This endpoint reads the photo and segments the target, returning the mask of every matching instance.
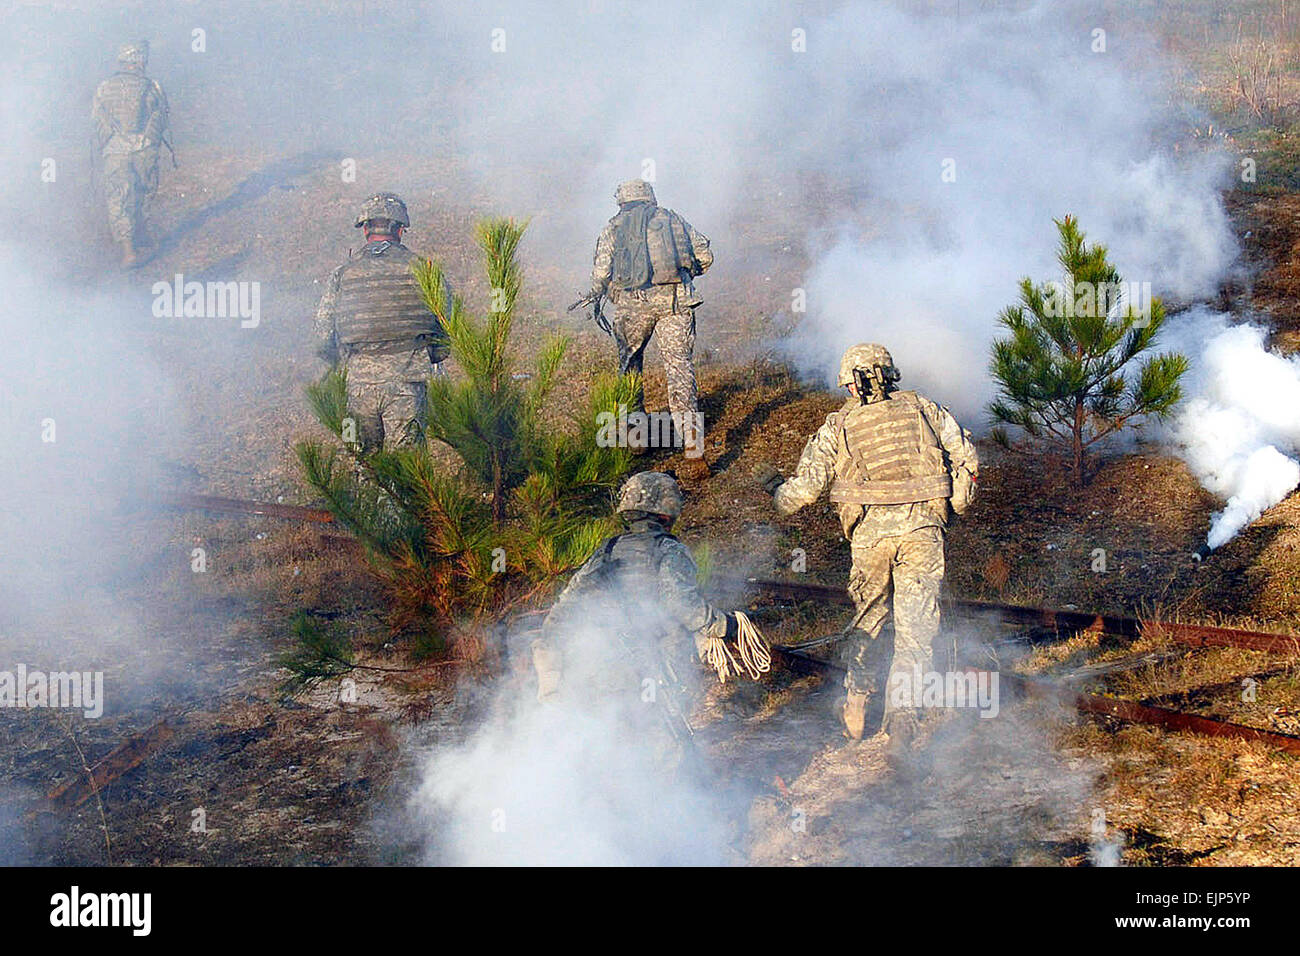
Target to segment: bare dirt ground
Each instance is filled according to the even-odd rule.
[[[137,560],[102,600],[139,609],[133,626],[102,646],[113,701],[104,719],[57,722],[39,711],[12,716],[0,748],[0,836],[18,861],[92,864],[335,863],[410,861],[419,850],[383,825],[388,809],[403,802],[420,745],[472,727],[477,684],[494,680],[491,660],[472,669],[413,664],[387,640],[378,590],[357,560],[319,529],[261,519],[160,512],[137,505],[116,518]],[[753,799],[739,854],[753,864],[970,863],[1297,863],[1300,819],[1294,759],[1257,746],[1094,723],[1038,705],[1014,705],[1000,720],[955,722],[934,732],[935,773],[922,783],[894,780],[884,769],[877,741],[845,746],[837,733],[834,681],[776,673],[759,687],[729,688],[700,703],[701,737],[719,772]],[[291,444],[316,432],[301,391],[322,370],[309,327],[322,279],[347,250],[353,201],[327,174],[334,157],[210,154],[169,175],[155,214],[162,252],[134,278],[120,277],[105,246],[93,245],[65,266],[70,274],[141,299],[149,282],[176,274],[256,279],[266,287],[263,325],[254,331],[204,320],[155,320],[150,354],[184,390],[188,444],[164,455],[170,488],[305,504]],[[986,447],[980,499],[948,536],[949,590],[958,596],[1300,630],[1300,502],[1290,497],[1198,569],[1188,561],[1217,505],[1178,460],[1147,447],[1105,462],[1081,495],[1044,464]],[[708,304],[700,311],[700,383],[710,429],[704,467],[677,456],[649,462],[678,470],[689,496],[678,533],[730,574],[789,575],[794,548],[806,554],[805,580],[843,585],[849,556],[828,503],[778,521],[748,478],[758,462],[791,470],[807,437],[839,400],[760,356],[783,320],[781,295],[803,267],[795,220],[819,211],[777,209],[771,222],[733,222],[746,266],[720,265],[704,282]],[[1174,667],[1131,676],[1102,689],[1138,699],[1179,699],[1202,712],[1266,726],[1273,708],[1300,705],[1294,661],[1268,663],[1204,651]],[[1281,346],[1299,345],[1300,195],[1228,197],[1256,278],[1230,296],[1275,318]],[[485,294],[471,238],[473,220],[490,211],[450,156],[362,156],[372,180],[425,175],[457,200],[412,196],[412,247],[435,250],[470,298]],[[288,646],[288,620],[299,609],[317,610],[352,631],[374,670],[356,672],[357,702],[343,703],[337,680],[287,702],[278,695],[274,655]],[[613,364],[612,344],[564,311],[572,279],[532,265],[518,341],[524,354],[556,327],[574,336],[557,408],[575,405],[595,370]],[[45,796],[159,721],[167,722],[140,763],[98,790],[51,802]],[[762,625],[777,640],[827,633],[844,623],[840,610],[805,605],[768,611]],[[1124,650],[1080,645],[1029,656],[1020,666],[1043,673]],[[1239,704],[1234,677],[1269,670],[1255,704]],[[646,391],[652,408],[664,405],[663,379],[652,347]],[[198,544],[211,556],[207,574],[190,573],[185,555]],[[96,594],[83,594],[81,620],[94,619]],[[1094,549],[1108,552],[1107,573],[1091,571]],[[86,208],[87,234],[99,236],[95,209]],[[64,626],[56,614],[42,621],[52,634]]]

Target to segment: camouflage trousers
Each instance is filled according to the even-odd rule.
[[[933,644],[940,626],[939,597],[944,571],[943,529],[929,525],[898,535],[881,537],[873,528],[858,526],[851,541],[852,563],[848,588],[857,612],[848,629],[845,685],[848,690],[872,695],[892,687],[895,676],[907,678],[910,687],[914,668],[925,674],[933,668]],[[894,629],[893,647],[889,647],[881,632],[890,612],[891,597]],[[886,698],[886,714],[891,709]],[[882,689],[880,682],[888,674]]]
[[[428,378],[432,371],[426,351],[420,350],[412,354],[403,353],[394,355],[355,353],[346,359],[349,408],[357,418],[357,438],[367,452],[381,447],[423,442]]]
[[[149,202],[158,186],[158,168],[159,150],[155,147],[141,151],[103,154],[102,179],[111,233],[115,241],[120,243],[129,238],[135,241],[140,240]]]
[[[656,334],[665,369],[669,409],[681,435],[689,422],[684,420],[686,414],[698,412],[697,387],[693,362],[693,354],[696,332],[694,309],[682,304],[679,285],[668,285],[633,291],[616,291],[610,295],[617,313],[611,323],[618,350],[620,374],[643,372],[644,353],[652,334]],[[644,411],[644,397],[639,391],[632,411]]]

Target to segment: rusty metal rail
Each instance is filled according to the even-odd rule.
[[[1237,628],[1184,623],[1157,619],[1143,619],[1112,615],[1020,606],[990,602],[961,600],[953,602],[953,609],[966,614],[992,614],[1017,623],[1042,626],[1079,633],[1087,632],[1100,633],[1136,639],[1144,634],[1159,632],[1179,643],[1195,647],[1232,647],[1274,653],[1300,654],[1300,636],[1273,632],[1263,632]]]
[[[949,611],[970,616],[995,616],[1005,621],[1079,633],[1097,632],[1134,639],[1151,630],[1158,630],[1177,642],[1195,647],[1233,647],[1275,653],[1300,654],[1300,636],[1235,628],[1141,619],[1115,615],[970,600],[946,601]],[[257,515],[324,524],[337,524],[328,510],[200,494],[173,493],[162,500],[174,508]],[[779,597],[794,600],[816,600],[835,605],[851,606],[851,599],[843,588],[828,585],[755,578],[720,578],[718,582],[731,588],[754,589]]]
[[[1043,626],[1075,632],[1102,632],[1135,639],[1148,628],[1160,628],[1173,639],[1193,647],[1228,646],[1275,652],[1297,652],[1297,636],[1095,614],[972,601],[953,601],[949,608],[960,613],[992,615],[1021,624]],[[1290,753],[1300,754],[1300,737],[1156,706],[1076,691],[1062,684],[1033,679],[1005,671],[998,671],[999,678],[1023,694],[1054,701],[1083,713],[1110,717],[1121,721],[1156,726],[1169,731],[1188,731],[1206,736],[1261,742]],[[852,601],[844,590],[828,586],[762,579],[732,580],[725,582],[732,587],[745,586],[787,599],[814,599],[837,605],[850,605]],[[842,672],[842,667],[801,651],[773,646],[773,653],[796,672]]]
[[[1001,620],[1029,626],[1040,626],[1073,633],[1101,633],[1135,639],[1147,632],[1160,632],[1179,643],[1195,647],[1233,647],[1272,653],[1300,654],[1300,635],[1296,635],[1111,615],[968,600],[946,601],[947,610],[967,616],[996,616]],[[755,589],[777,597],[794,600],[816,600],[835,605],[851,606],[852,602],[845,589],[824,585],[755,578],[733,579],[721,581],[728,587]]]
[[[1032,679],[1006,671],[995,671],[999,678],[1023,695],[1056,702],[1083,713],[1109,717],[1128,723],[1152,725],[1170,731],[1187,731],[1211,737],[1260,742],[1287,752],[1300,754],[1300,737],[1142,703],[1075,691],[1062,684]],[[843,673],[843,667],[799,651],[773,646],[771,652],[797,673]]]
[[[79,805],[103,788],[139,765],[174,736],[174,729],[163,719],[141,733],[133,735],[111,752],[95,763],[85,775],[72,775],[66,781],[52,789],[45,797],[49,805]]]
[[[1073,632],[1098,632],[1135,639],[1149,630],[1158,629],[1177,642],[1196,647],[1233,647],[1276,653],[1300,654],[1300,635],[1286,634],[1085,612],[968,600],[946,601],[948,610],[970,616],[996,616],[1005,621]],[[200,494],[174,493],[163,498],[164,503],[175,508],[258,515],[325,524],[336,523],[328,510]],[[851,606],[852,602],[844,588],[826,585],[756,578],[718,578],[717,582],[730,588],[759,590],[777,597],[795,600],[817,600],[834,605]]]
[[[1053,683],[1033,680],[1001,671],[1001,680],[1032,696],[1058,701],[1083,713],[1112,717],[1125,722],[1152,725],[1171,731],[1189,731],[1207,736],[1261,742],[1291,753],[1300,754],[1300,737],[1293,736],[1250,726],[1126,700],[1072,691]]]
[[[967,616],[989,616],[1014,623],[1076,633],[1102,633],[1135,639],[1153,630],[1161,632],[1173,640],[1192,647],[1233,647],[1272,653],[1300,654],[1300,636],[1294,635],[1085,612],[967,600],[947,601],[948,610]],[[1083,713],[1106,716],[1128,722],[1147,724],[1173,731],[1190,731],[1208,736],[1262,742],[1288,752],[1300,754],[1300,737],[1135,702],[1074,691],[1059,685],[999,670],[999,677],[1026,694],[1056,700]],[[258,515],[323,524],[336,523],[327,510],[198,494],[175,493],[163,500],[175,508]],[[728,588],[761,591],[775,597],[793,600],[815,600],[838,606],[851,606],[852,600],[844,589],[827,585],[754,578],[718,578],[716,583]],[[797,650],[773,646],[773,653],[794,671],[802,673],[843,671],[838,665]]]

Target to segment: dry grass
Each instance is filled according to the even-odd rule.
[[[1227,49],[1231,81],[1226,95],[1232,111],[1244,109],[1257,121],[1266,125],[1273,125],[1282,119],[1284,87],[1286,83],[1283,64],[1288,52],[1280,46],[1272,34],[1266,33],[1261,23],[1252,34],[1247,34],[1245,25],[1239,20],[1236,41]]]
[[[1109,764],[1097,796],[1109,822],[1126,834],[1125,863],[1140,865],[1293,865],[1300,861],[1300,794],[1296,784],[1296,759],[1260,744],[1233,740],[1214,740],[1183,734],[1169,734],[1144,726],[1128,726],[1111,730],[1087,720],[1063,732],[1061,745],[1082,753],[1103,755]]]

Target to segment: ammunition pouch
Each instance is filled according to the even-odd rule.
[[[953,487],[950,504],[953,514],[960,515],[966,511],[974,497],[977,489],[976,478],[964,469],[958,468],[952,482]]]

